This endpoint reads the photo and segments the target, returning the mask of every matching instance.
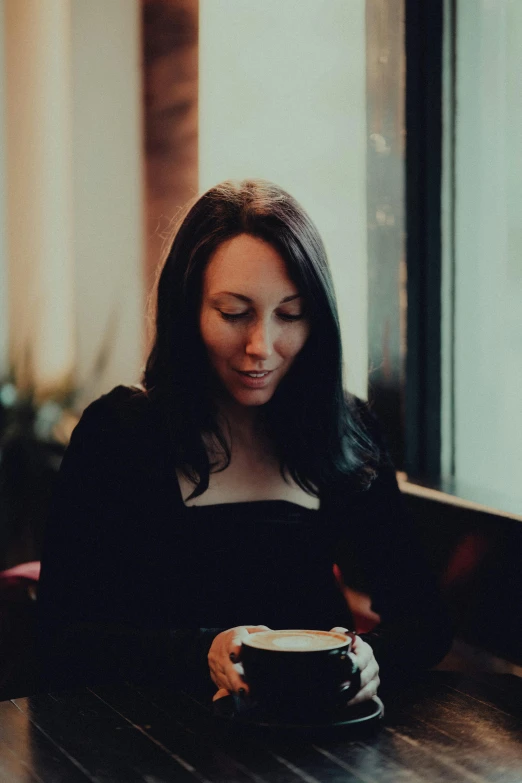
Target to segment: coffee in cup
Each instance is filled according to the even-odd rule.
[[[360,672],[350,656],[354,635],[320,630],[292,629],[288,630],[272,630],[253,633],[243,641],[241,657],[252,700],[258,705],[277,714],[294,714],[304,712],[328,712],[347,703],[360,688]]]

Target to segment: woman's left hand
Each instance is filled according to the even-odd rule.
[[[373,650],[370,645],[362,640],[359,636],[355,636],[350,655],[356,662],[360,671],[361,683],[360,689],[354,697],[347,704],[351,706],[364,702],[376,696],[378,688],[380,684],[379,671],[379,666],[374,656]],[[340,627],[335,627],[330,630],[333,632],[346,633],[348,629]]]

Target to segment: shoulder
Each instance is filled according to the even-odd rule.
[[[119,417],[127,418],[139,415],[145,413],[150,403],[144,390],[136,386],[130,386],[118,385],[109,392],[104,394],[95,400],[86,407],[83,415],[89,418],[96,417],[118,418]]]
[[[77,426],[72,434],[71,445],[80,442],[102,442],[106,448],[108,444],[119,444],[123,446],[135,447],[136,443],[147,439],[147,433],[149,438],[161,428],[150,426],[155,417],[155,409],[144,391],[140,387],[119,385],[91,403],[85,408]]]

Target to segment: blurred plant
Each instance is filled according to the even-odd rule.
[[[0,569],[26,560],[39,559],[44,527],[55,478],[71,434],[78,420],[81,406],[88,400],[107,367],[115,335],[116,323],[113,316],[110,321],[91,371],[84,383],[75,384],[72,374],[54,387],[43,390],[36,383],[32,353],[29,347],[0,382]]]
[[[12,373],[0,385],[0,448],[13,439],[19,437],[25,437],[48,443],[55,442],[67,445],[70,434],[69,428],[64,426],[64,419],[74,423],[77,419],[74,409],[75,392],[65,394],[52,391],[42,399],[36,392],[34,387],[19,389]]]

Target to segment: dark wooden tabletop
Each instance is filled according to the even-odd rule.
[[[0,702],[0,781],[8,783],[48,782],[61,783],[123,781],[149,783],[168,781],[245,781],[284,783],[300,782],[416,783],[420,781],[522,783],[522,680],[511,675],[468,676],[460,673],[434,672],[398,700],[387,703],[385,716],[378,729],[364,733],[349,730],[306,735],[259,731],[216,720],[208,710],[184,694],[170,694],[128,685],[40,695]]]

